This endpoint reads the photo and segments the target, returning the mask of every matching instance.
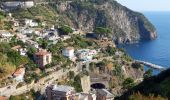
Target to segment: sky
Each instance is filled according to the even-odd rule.
[[[170,0],[118,0],[116,1],[127,7],[133,10],[138,11],[170,11]]]

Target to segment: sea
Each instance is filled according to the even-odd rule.
[[[144,41],[134,44],[129,44],[123,45],[123,47],[128,54],[133,58],[139,60],[141,60],[153,63],[154,64],[160,65],[166,68],[170,68],[170,12],[143,12],[143,13],[148,19],[156,28],[158,36],[158,38],[152,41]],[[159,71],[154,71],[154,73],[159,73]]]

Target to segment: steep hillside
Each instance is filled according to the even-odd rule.
[[[159,95],[160,96],[170,99],[170,85],[169,87],[170,81],[170,69],[167,70],[162,72],[156,76],[154,76],[144,80],[143,82],[133,88],[127,92],[122,96],[118,99],[119,100],[119,99],[122,100],[122,99],[124,100],[128,100],[129,97],[133,97],[134,95],[134,93],[141,92],[139,93],[147,97],[152,94],[153,96],[151,97],[154,97],[155,95],[155,97]],[[161,100],[163,100],[162,98]]]
[[[156,31],[154,27],[147,19],[143,14],[136,12],[133,11],[121,5],[115,1],[113,0],[77,0],[67,1],[59,0],[55,2],[57,3],[50,3],[47,5],[41,4],[43,5],[38,5],[32,8],[24,10],[20,10],[16,12],[14,12],[14,16],[18,18],[25,17],[31,18],[34,17],[40,17],[44,20],[49,21],[57,26],[63,24],[67,24],[72,26],[76,28],[82,29],[83,31],[88,32],[92,31],[97,27],[106,27],[111,29],[112,30],[112,34],[110,34],[110,37],[113,37],[116,42],[121,43],[128,43],[135,42],[141,40],[148,40],[155,39],[157,36]]]

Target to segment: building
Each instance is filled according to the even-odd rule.
[[[32,0],[26,0],[22,1],[6,1],[2,3],[2,9],[6,11],[17,10],[15,9],[22,8],[30,8],[34,6],[34,1]]]
[[[12,75],[17,82],[23,82],[24,81],[25,69],[24,67],[21,67],[17,69],[16,70],[13,74],[14,75]]]
[[[73,87],[61,85],[50,85],[52,86],[48,86],[46,89],[47,100],[74,100],[74,97],[75,91]]]
[[[0,42],[9,42],[14,35],[9,32],[4,30],[0,30]]]
[[[75,98],[74,100],[96,100],[96,94],[90,93],[76,93]]]
[[[31,19],[25,19],[25,25],[28,26],[33,27],[37,27],[38,25],[39,24],[35,21]]]
[[[28,39],[29,40],[22,39],[22,41],[27,43],[29,45],[34,47],[38,49],[39,48],[39,44],[36,42],[32,40]]]
[[[10,49],[17,51],[17,53],[18,51],[20,55],[25,56],[27,52],[27,49],[26,48],[22,48],[19,44],[18,46],[15,46]]]
[[[97,98],[95,99],[100,100],[114,100],[114,95],[107,90],[105,89],[100,89],[96,90],[97,92]]]
[[[8,100],[8,98],[4,96],[0,96],[0,100]]]
[[[67,47],[62,50],[62,54],[66,57],[69,57],[67,58],[72,59],[74,56],[74,48],[72,47]]]
[[[97,53],[97,51],[96,50],[84,49],[80,49],[82,50],[78,50],[76,54],[79,59],[85,62],[91,61],[93,58]]]
[[[26,8],[30,8],[34,6],[34,1],[32,0],[25,0],[25,2],[23,2],[23,7]]]
[[[37,50],[39,51],[34,54],[34,58],[37,65],[38,63],[39,67],[44,67],[46,65],[51,63],[52,61],[52,54],[51,53],[46,51],[47,50],[40,49],[42,50]]]

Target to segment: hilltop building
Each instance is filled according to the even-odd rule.
[[[15,10],[21,8],[30,8],[34,6],[34,1],[32,0],[16,1],[12,1],[6,0],[8,1],[4,1],[1,6],[1,8],[5,11],[10,11]]]
[[[52,54],[46,50],[40,49],[42,50],[37,50],[39,51],[34,54],[34,58],[37,65],[38,63],[39,67],[44,67],[46,65],[51,63],[52,61]]]

